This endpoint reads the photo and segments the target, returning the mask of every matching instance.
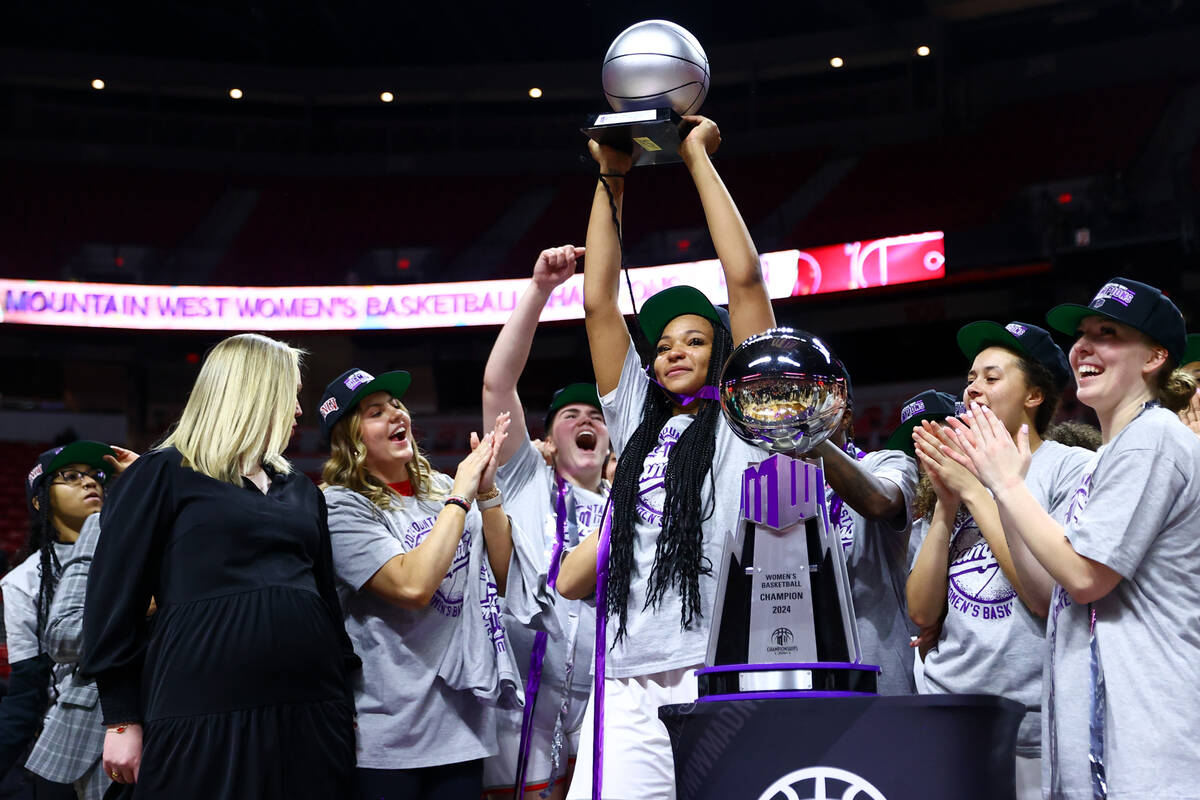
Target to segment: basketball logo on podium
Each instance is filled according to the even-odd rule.
[[[816,766],[797,770],[778,779],[759,796],[758,800],[831,800],[836,797],[842,800],[886,800],[885,796],[865,779],[849,771],[831,767]]]

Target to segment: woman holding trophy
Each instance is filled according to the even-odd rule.
[[[653,363],[643,366],[618,306],[621,253],[618,228],[631,156],[594,142],[589,144],[600,171],[588,226],[585,277],[586,326],[598,388],[613,447],[621,454],[611,492],[611,530],[605,607],[597,610],[612,619],[604,652],[596,655],[605,698],[604,708],[589,707],[570,798],[592,797],[589,779],[603,778],[605,796],[674,798],[673,757],[667,733],[657,716],[658,706],[696,699],[695,669],[704,662],[716,589],[715,568],[722,560],[725,532],[738,524],[740,477],[748,462],[761,461],[762,452],[736,437],[720,413],[715,386],[721,367],[737,343],[774,325],[774,316],[752,239],[710,158],[722,141],[711,119],[684,117],[691,126],[679,149],[696,186],[729,291],[729,313],[718,310],[698,289],[674,286],[646,300],[638,321],[653,349]],[[596,589],[599,535],[592,534],[563,558],[557,586],[565,597],[586,597]],[[592,762],[593,715],[601,719],[608,762],[622,768],[602,773]]]

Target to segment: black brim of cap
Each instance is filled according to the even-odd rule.
[[[651,343],[657,342],[666,326],[672,319],[685,314],[694,314],[704,317],[714,324],[723,323],[716,308],[703,292],[693,286],[681,285],[664,289],[647,299],[638,313],[638,321],[647,340]]]
[[[900,451],[911,457],[915,458],[915,449],[912,439],[912,431],[924,420],[942,423],[948,415],[936,414],[918,414],[898,426],[886,442],[883,449]]]
[[[87,440],[81,440],[66,445],[51,461],[47,469],[48,474],[71,464],[79,463],[88,465],[107,474],[113,469],[113,465],[104,459],[105,455],[116,457],[115,451],[108,444]]]

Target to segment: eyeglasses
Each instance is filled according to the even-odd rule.
[[[107,473],[101,470],[91,471],[82,471],[71,469],[64,469],[55,473],[55,479],[51,483],[60,483],[72,486],[78,486],[82,484],[85,478],[90,478],[98,484],[102,486],[105,484],[108,477]]]

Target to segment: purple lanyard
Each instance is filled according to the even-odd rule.
[[[831,491],[833,498],[829,505],[830,522],[833,526],[837,526],[843,504],[842,499],[836,493]],[[848,440],[843,450],[850,456],[859,461],[863,460],[866,454],[865,452],[855,446],[853,442]]]
[[[1096,636],[1097,615],[1094,604],[1088,603],[1089,654],[1089,739],[1088,758],[1093,800],[1105,800],[1108,794],[1105,758],[1106,686]],[[1056,709],[1055,667],[1058,627],[1057,612],[1065,610],[1068,603],[1060,608],[1052,608],[1050,613],[1054,616],[1054,623],[1050,630],[1049,653],[1049,683],[1047,712],[1050,716],[1048,749],[1052,776],[1057,772],[1059,764],[1057,741],[1058,723]],[[1076,508],[1081,496],[1086,500],[1091,481],[1098,464],[1098,456],[1083,478],[1067,513],[1066,527],[1077,521]],[[1052,780],[1051,797],[1060,797],[1058,786]],[[1067,592],[1060,585],[1052,599]],[[1056,607],[1061,600],[1051,603]]]
[[[514,797],[520,798],[524,796],[524,787],[532,736],[532,719],[540,685],[548,637],[546,631],[537,631],[533,645],[525,692],[525,704],[522,717],[522,724],[514,789]],[[555,587],[559,569],[559,563],[564,546],[567,515],[567,497],[571,486],[560,476],[555,474],[555,511],[556,517],[555,538],[550,559],[547,583],[551,591]]]
[[[593,702],[594,706],[592,800],[602,800],[605,676],[605,659],[607,647],[606,631],[607,627],[607,585],[612,517],[612,500],[611,495],[606,505],[597,548],[595,670]]]
[[[702,386],[695,395],[683,395],[671,391],[656,379],[652,366],[647,366],[646,371],[647,376],[652,383],[656,385],[666,394],[678,403],[681,408],[686,408],[698,399],[712,400],[716,401],[720,399],[719,391],[716,386],[708,385]]]

